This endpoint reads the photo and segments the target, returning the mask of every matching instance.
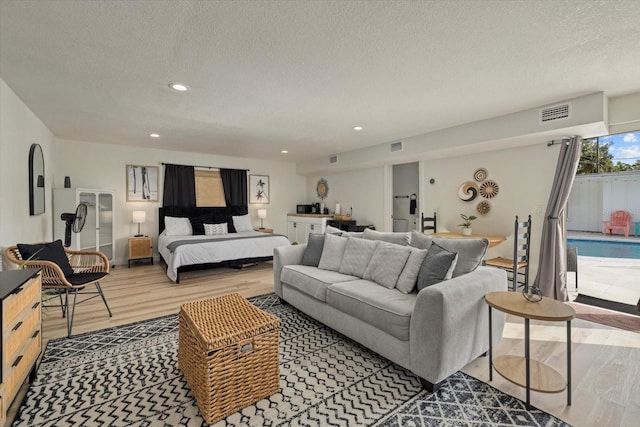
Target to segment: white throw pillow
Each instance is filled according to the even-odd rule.
[[[227,223],[213,224],[206,224],[206,223],[202,225],[204,225],[205,235],[227,234],[228,234],[228,228]]]
[[[188,218],[184,217],[171,217],[167,216],[165,219],[165,229],[166,235],[171,236],[192,235],[192,227],[190,222]]]
[[[234,216],[232,217],[234,226],[237,232],[253,231],[253,227],[249,214],[245,215],[239,216]]]
[[[318,268],[326,270],[337,271],[339,270],[347,242],[347,238],[342,237],[332,234],[325,234],[324,244],[322,254],[319,261]]]

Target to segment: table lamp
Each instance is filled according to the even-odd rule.
[[[261,219],[261,224],[260,229],[264,229],[264,225],[263,222],[265,217],[266,219],[267,215],[267,210],[265,209],[258,209],[257,213],[259,218]]]
[[[140,229],[140,224],[145,222],[146,216],[146,212],[144,211],[133,211],[132,218],[132,222],[138,224],[138,234],[135,235],[135,237],[141,237],[142,235]]]

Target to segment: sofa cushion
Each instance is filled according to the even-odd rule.
[[[324,241],[325,235],[321,234],[310,233],[308,237],[307,246],[305,249],[301,263],[302,265],[309,266],[317,267],[319,264],[323,250],[324,245]]]
[[[351,275],[362,278],[373,255],[379,243],[378,241],[367,240],[358,238],[347,238],[347,242],[345,248],[342,260],[340,265],[339,272],[344,274]]]
[[[411,248],[411,252],[396,284],[396,288],[401,292],[406,294],[410,293],[415,289],[419,271],[424,260],[427,254],[427,250],[423,249]]]
[[[394,288],[411,252],[410,248],[382,241],[378,245],[363,276],[363,279],[371,280],[379,284],[388,288]]]
[[[382,232],[373,230],[366,228],[363,233],[363,238],[370,240],[377,240],[395,244],[400,245],[406,246],[408,242],[409,238],[409,233],[399,232]]]
[[[326,293],[329,286],[335,283],[346,281],[351,281],[359,278],[342,274],[338,272],[326,270],[322,270],[315,267],[298,265],[288,265],[282,268],[281,278],[281,282],[292,286],[300,291],[321,301],[326,302],[327,298]]]
[[[433,240],[433,236],[431,236],[414,230],[410,232],[409,241],[409,246],[421,249],[429,249]]]
[[[394,289],[389,289],[367,280],[357,280],[353,281],[335,283],[327,289],[327,303],[337,309],[370,324],[395,337],[405,341],[409,340],[410,320],[416,300],[416,294],[404,294]]]
[[[325,234],[332,234],[340,236],[344,234],[342,230],[336,227],[330,226],[332,225],[327,225],[325,228]]]
[[[475,270],[480,265],[488,247],[488,241],[486,238],[472,239],[468,238],[462,239],[440,238],[435,237],[433,241],[443,248],[451,252],[458,253],[458,259],[453,273],[453,277],[457,277]]]
[[[417,288],[418,292],[426,287],[451,279],[457,260],[458,254],[450,252],[440,246],[434,242],[429,249],[420,269],[417,280]]]
[[[318,266],[318,268],[327,270],[338,271],[340,267],[341,262],[347,242],[347,238],[346,238],[331,234],[325,234],[325,236],[322,254]]]

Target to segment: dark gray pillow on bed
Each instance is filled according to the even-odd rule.
[[[188,217],[192,227],[192,235],[205,235],[204,225],[205,223],[209,224],[213,224],[213,215],[202,215],[200,216]]]
[[[307,246],[303,255],[302,261],[302,265],[318,267],[321,256],[323,251],[325,236],[325,234],[310,233],[308,239]]]

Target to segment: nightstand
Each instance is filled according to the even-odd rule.
[[[140,237],[129,237],[128,241],[129,251],[128,267],[130,268],[131,262],[133,260],[150,260],[153,266],[153,250],[152,238],[148,236],[142,236]]]
[[[269,234],[273,234],[273,229],[269,228],[265,228],[259,229],[261,228],[255,228],[257,229],[253,229],[256,231]]]

